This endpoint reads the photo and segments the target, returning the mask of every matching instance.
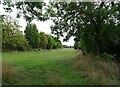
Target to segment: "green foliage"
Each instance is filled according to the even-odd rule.
[[[57,40],[57,48],[62,48],[62,44],[60,40]]]
[[[40,38],[39,36],[40,40],[40,48],[45,49],[47,48],[48,40],[47,35],[42,32],[40,32]]]
[[[77,50],[75,49],[80,49],[80,43],[79,42],[75,42],[74,45],[74,49]]]
[[[42,49],[51,49],[55,48],[53,49],[61,48],[62,46],[61,41],[57,39],[52,36],[46,34],[42,32],[39,33],[37,29],[37,26],[36,25],[31,23],[27,23],[27,25],[25,31],[24,30],[25,35],[24,36],[20,30],[19,31],[20,26],[18,24],[17,26],[17,21],[11,19],[11,17],[7,16],[4,17],[3,15],[2,30],[2,45],[3,51],[9,50],[12,51],[10,50],[16,51],[14,50],[18,51],[22,51],[31,50],[33,49],[33,51],[38,51]]]
[[[53,46],[53,49],[62,48],[62,45],[61,41],[56,38],[54,38],[55,42]]]
[[[40,1],[38,0],[38,2],[28,2],[27,0],[21,1],[15,1],[12,0],[8,1],[3,1],[3,4],[2,2],[4,10],[9,13],[10,13],[14,10],[12,9],[15,8],[17,9],[17,17],[16,15],[17,18],[24,17],[28,23],[35,19],[44,21],[48,19],[46,15],[44,15],[44,13],[42,9],[45,7],[45,3],[41,1],[43,0]]]
[[[18,51],[25,51],[29,49],[29,45],[27,40],[26,40],[25,36],[21,35],[16,35],[13,40],[17,41],[16,42],[16,49],[18,49]],[[15,42],[12,42],[13,45]]]
[[[40,32],[40,48],[45,49],[53,49],[62,48],[62,44],[61,41],[54,37],[46,34],[42,32]]]
[[[19,29],[19,25],[17,25],[16,21],[11,19],[11,17],[7,16],[5,16],[3,21],[2,28],[2,46],[3,50],[6,49],[10,50],[14,50],[23,51],[28,50],[29,46],[28,42],[24,36],[21,31],[19,31],[18,27]],[[7,19],[9,20],[6,20]]]
[[[59,38],[61,36],[65,36],[65,38],[64,40],[68,41],[70,37],[74,36],[75,38],[75,49],[80,48],[86,53],[95,54],[101,54],[105,52],[107,53],[120,55],[120,51],[119,53],[120,47],[120,26],[119,27],[120,22],[119,17],[120,13],[119,6],[117,2],[112,2],[114,3],[108,2],[71,2],[65,3],[67,2],[50,2],[52,3],[48,6],[52,8],[53,8],[51,12],[53,12],[57,15],[54,17],[52,17],[52,19],[54,23],[55,24],[51,26],[52,32],[54,34]]]
[[[22,12],[24,17],[28,22],[28,23],[32,21],[34,19],[36,19],[44,21],[50,18],[51,19],[52,19],[54,23],[55,24],[51,26],[52,32],[54,34],[59,38],[61,37],[59,36],[65,36],[65,38],[66,42],[70,37],[74,36],[75,37],[75,50],[77,47],[80,48],[86,53],[95,54],[101,54],[105,52],[107,53],[120,55],[119,49],[120,51],[120,28],[119,30],[120,24],[120,6],[118,3],[120,2],[112,2],[108,1],[102,2],[67,2],[54,2],[50,1],[50,3],[46,6],[44,2],[38,2],[40,3],[34,2],[9,2],[3,1],[3,4],[4,8],[7,12],[11,12],[12,11],[11,7],[16,7],[18,12],[18,17],[22,16],[21,14]],[[40,41],[39,35],[40,34],[35,34],[35,32],[33,32],[35,37],[28,37],[29,35],[26,36],[27,40],[29,39],[29,43],[32,48],[37,48],[39,47],[44,49],[53,48],[51,47],[56,48],[61,47],[59,42],[55,42],[50,40],[46,35],[41,35],[40,37],[42,37],[42,41]],[[6,42],[6,38],[4,38],[3,45],[4,46]],[[6,33],[2,36],[6,35],[7,37]],[[43,9],[45,9],[44,11],[43,13]],[[54,44],[54,45],[51,44],[55,43]],[[76,44],[76,43],[80,43],[78,44]],[[36,42],[36,46],[35,44]]]
[[[24,32],[25,34],[26,39],[29,41],[29,46],[30,44],[31,48],[38,48],[39,46],[40,40],[37,28],[38,27],[34,24],[32,24],[28,23]]]
[[[47,49],[52,49],[54,45],[55,41],[53,37],[48,35],[47,37],[48,39]]]
[[[104,53],[100,55],[102,59],[103,58],[107,60],[114,60],[116,56],[117,55],[113,54],[115,55]]]

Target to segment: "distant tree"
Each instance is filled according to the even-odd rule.
[[[34,24],[28,23],[25,30],[24,31],[26,39],[29,41],[29,44],[31,48],[38,48],[39,46],[40,41],[39,34],[37,28],[38,27]]]
[[[53,49],[62,48],[62,44],[60,40],[58,40],[55,36],[54,38],[55,42],[53,46]]]
[[[3,17],[2,30],[2,45],[3,51],[5,49],[12,50],[16,50],[23,51],[28,49],[29,47],[28,42],[22,33],[19,29],[19,27],[21,26],[17,25],[17,21],[12,19],[10,16],[5,16]]]
[[[57,46],[58,48],[62,48],[62,44],[60,40],[57,40]]]
[[[55,41],[53,37],[49,35],[47,35],[48,40],[47,49],[52,49],[55,43]]]
[[[67,45],[63,45],[63,48],[68,48],[68,46]]]
[[[11,38],[10,39],[8,44],[6,45],[8,45],[8,49],[12,50],[25,51],[29,49],[29,46],[28,42],[25,37],[21,34],[22,35],[15,35]]]
[[[39,43],[40,47],[40,48],[45,49],[46,49],[48,44],[48,40],[47,36],[44,32],[40,32],[40,45]]]

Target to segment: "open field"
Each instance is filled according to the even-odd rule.
[[[78,55],[77,57],[77,54],[75,50],[71,49],[62,49],[58,50],[45,51],[31,52],[18,52],[4,53],[2,54],[3,58],[3,85],[11,84],[14,85],[90,85],[94,84],[117,85],[119,84],[118,75],[118,69],[117,65],[110,62],[109,63],[100,61],[101,60],[95,60],[93,59],[95,58],[86,56]]]
[[[77,75],[80,74],[73,69],[71,64],[69,60],[70,60],[76,56],[76,52],[72,49],[65,49],[63,50],[59,50],[35,52],[31,52],[9,53],[3,53],[3,69],[6,69],[4,70],[3,71],[3,84],[13,84],[30,85],[45,85],[49,84],[53,85],[66,84],[87,84],[86,79],[81,78],[81,75]]]

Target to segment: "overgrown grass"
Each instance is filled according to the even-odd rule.
[[[91,84],[100,85],[120,85],[120,80],[119,76],[120,78],[119,71],[119,67],[120,63],[119,65],[115,62],[117,61],[113,61],[109,60],[107,61],[99,59],[93,56],[88,55],[90,56],[82,55],[78,55],[75,59],[72,60],[73,62],[74,60],[73,65],[78,72],[88,78],[86,79],[89,80],[93,83]]]
[[[117,67],[115,63],[113,62],[108,62],[102,61],[91,56],[88,56],[78,55],[78,53],[72,49],[62,49],[58,50],[45,51],[31,52],[19,52],[3,53],[3,85],[9,84],[16,85],[91,85],[95,84],[100,85],[117,85],[119,84],[118,75]]]

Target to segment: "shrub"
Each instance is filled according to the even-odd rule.
[[[116,54],[112,55],[113,54],[104,53],[99,56],[108,60],[114,60],[116,56]]]

